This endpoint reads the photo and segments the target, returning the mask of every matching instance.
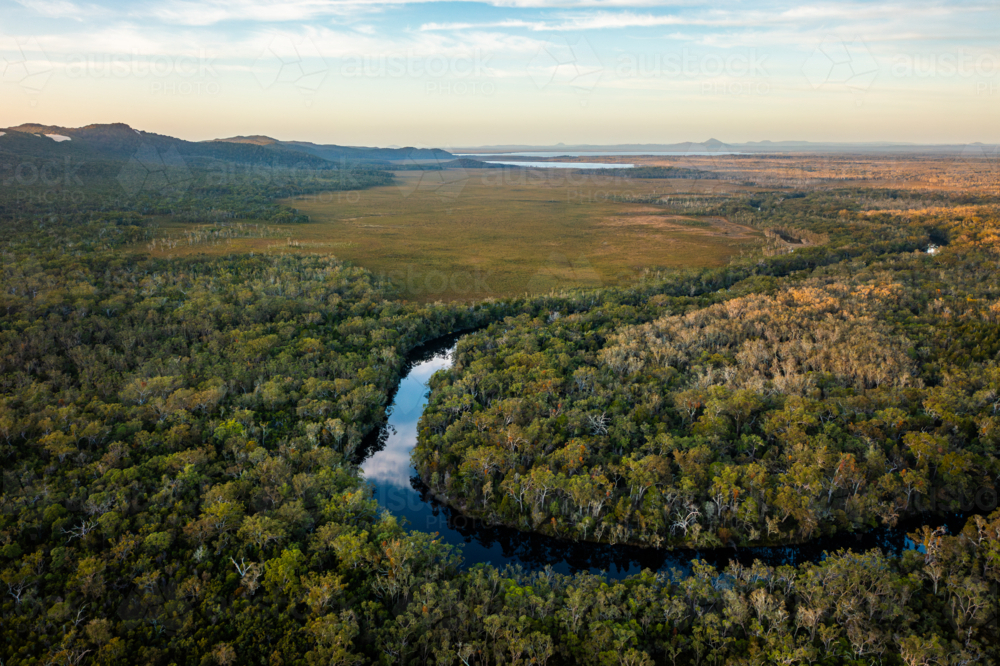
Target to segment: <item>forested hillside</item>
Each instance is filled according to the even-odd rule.
[[[277,203],[278,199],[321,192],[359,190],[393,183],[393,173],[382,168],[352,162],[336,164],[312,157],[311,161],[269,160],[269,153],[246,156],[239,151],[259,147],[227,143],[235,149],[182,156],[176,149],[176,140],[156,135],[139,136],[126,127],[127,144],[100,151],[73,141],[58,143],[44,137],[13,131],[0,136],[0,214],[6,227],[20,232],[32,226],[36,231],[47,224],[60,230],[62,224],[71,224],[77,241],[99,248],[109,249],[121,233],[127,233],[132,241],[153,238],[139,228],[148,226],[150,216],[167,216],[180,221],[226,225],[247,220],[254,224],[302,223],[308,219],[295,210]],[[80,225],[91,225],[90,233],[80,233]],[[47,250],[52,237],[37,247]],[[55,241],[62,242],[62,230]],[[146,140],[151,136],[162,141]]]
[[[974,506],[977,494],[992,490],[1000,472],[998,429],[1000,288],[993,277],[1000,254],[993,207],[965,209],[959,219],[943,212],[875,216],[842,212],[831,244],[858,247],[868,239],[911,238],[931,227],[951,240],[947,249],[933,256],[919,250],[854,257],[777,280],[728,276],[728,287],[697,298],[661,294],[637,311],[596,308],[585,313],[550,312],[545,319],[510,319],[462,342],[454,369],[436,379],[433,405],[426,413],[417,459],[424,477],[441,498],[489,520],[569,538],[650,545],[725,546],[799,541],[834,531],[866,529],[922,510],[955,511]],[[809,198],[792,200],[801,211],[816,210],[818,204]],[[797,249],[799,260],[830,249]]]

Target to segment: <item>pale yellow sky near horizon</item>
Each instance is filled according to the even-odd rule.
[[[805,8],[779,1],[750,9],[740,4],[664,6],[642,2],[563,2],[543,0],[509,3],[381,2],[360,5],[332,0],[295,0],[282,11],[258,0],[213,0],[197,6],[179,2],[130,5],[0,1],[6,20],[0,28],[0,127],[30,122],[68,126],[121,121],[140,129],[197,141],[251,133],[320,143],[459,147],[496,144],[665,143],[714,139],[735,143],[754,140],[877,141],[928,143],[1000,143],[1000,53],[990,27],[1000,25],[999,7],[961,3],[890,3],[823,3]]]

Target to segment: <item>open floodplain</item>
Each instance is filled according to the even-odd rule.
[[[681,177],[635,177],[635,170],[609,169],[597,173],[559,169],[444,168],[437,170],[402,170],[394,172],[394,183],[362,190],[322,191],[282,200],[310,220],[287,224],[227,220],[208,224],[157,216],[153,238],[132,248],[163,257],[241,253],[293,253],[330,254],[369,270],[394,286],[400,298],[423,302],[485,299],[581,287],[622,286],[671,270],[716,267],[759,250],[787,251],[809,239],[769,236],[731,216],[705,213],[726,204],[754,199],[759,192],[775,190],[794,196],[808,191],[844,188],[894,188],[900,192],[953,191],[988,194],[998,165],[986,155],[947,156],[861,155],[830,156],[788,155],[627,157],[638,168],[666,170]],[[611,155],[586,161],[603,161],[611,167],[627,158]],[[893,208],[895,197],[872,204],[874,211]]]
[[[753,191],[740,185],[721,193],[718,180],[632,179],[542,169],[448,169],[441,171],[396,171],[396,184],[359,191],[320,192],[283,201],[309,217],[308,224],[269,225],[263,234],[220,240],[204,233],[213,226],[160,219],[163,242],[143,248],[159,255],[244,252],[298,252],[332,254],[367,269],[398,286],[404,298],[422,301],[480,299],[579,287],[622,285],[667,268],[724,266],[733,256],[759,249],[765,239],[760,231],[716,217],[692,217],[678,212],[692,196],[731,196],[734,192]]]

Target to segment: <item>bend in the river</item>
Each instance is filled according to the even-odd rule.
[[[695,550],[685,549],[657,549],[570,541],[506,527],[488,526],[465,516],[434,500],[412,466],[411,453],[417,441],[418,423],[427,402],[427,382],[435,371],[449,367],[459,334],[452,334],[418,347],[409,354],[409,371],[401,381],[388,412],[388,423],[366,443],[366,450],[371,452],[362,464],[362,470],[375,489],[375,497],[382,507],[408,522],[410,528],[437,534],[444,543],[463,546],[464,564],[489,563],[495,565],[518,564],[527,569],[538,570],[548,567],[561,574],[580,571],[605,572],[615,578],[622,578],[645,569],[668,571],[673,568],[689,571],[691,561],[698,558],[722,568],[732,560],[747,564],[757,559],[771,566],[821,560],[824,552],[845,549],[861,551],[877,548],[896,555],[915,545],[905,535],[924,524],[945,525],[950,533],[958,533],[965,521],[966,513],[934,518],[920,517],[902,521],[895,527],[882,527],[863,534],[842,534],[816,539],[804,544],[779,547],[753,547]]]

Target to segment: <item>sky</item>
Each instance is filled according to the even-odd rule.
[[[783,140],[960,143],[1000,141],[1000,2],[758,2],[656,2],[641,0],[497,0],[485,2],[298,0],[278,3],[250,0],[91,2],[72,0],[0,0],[0,127],[35,122],[71,127],[95,123],[125,122],[136,128],[194,140],[261,134],[281,139],[352,145],[465,147],[504,144],[589,144]]]

